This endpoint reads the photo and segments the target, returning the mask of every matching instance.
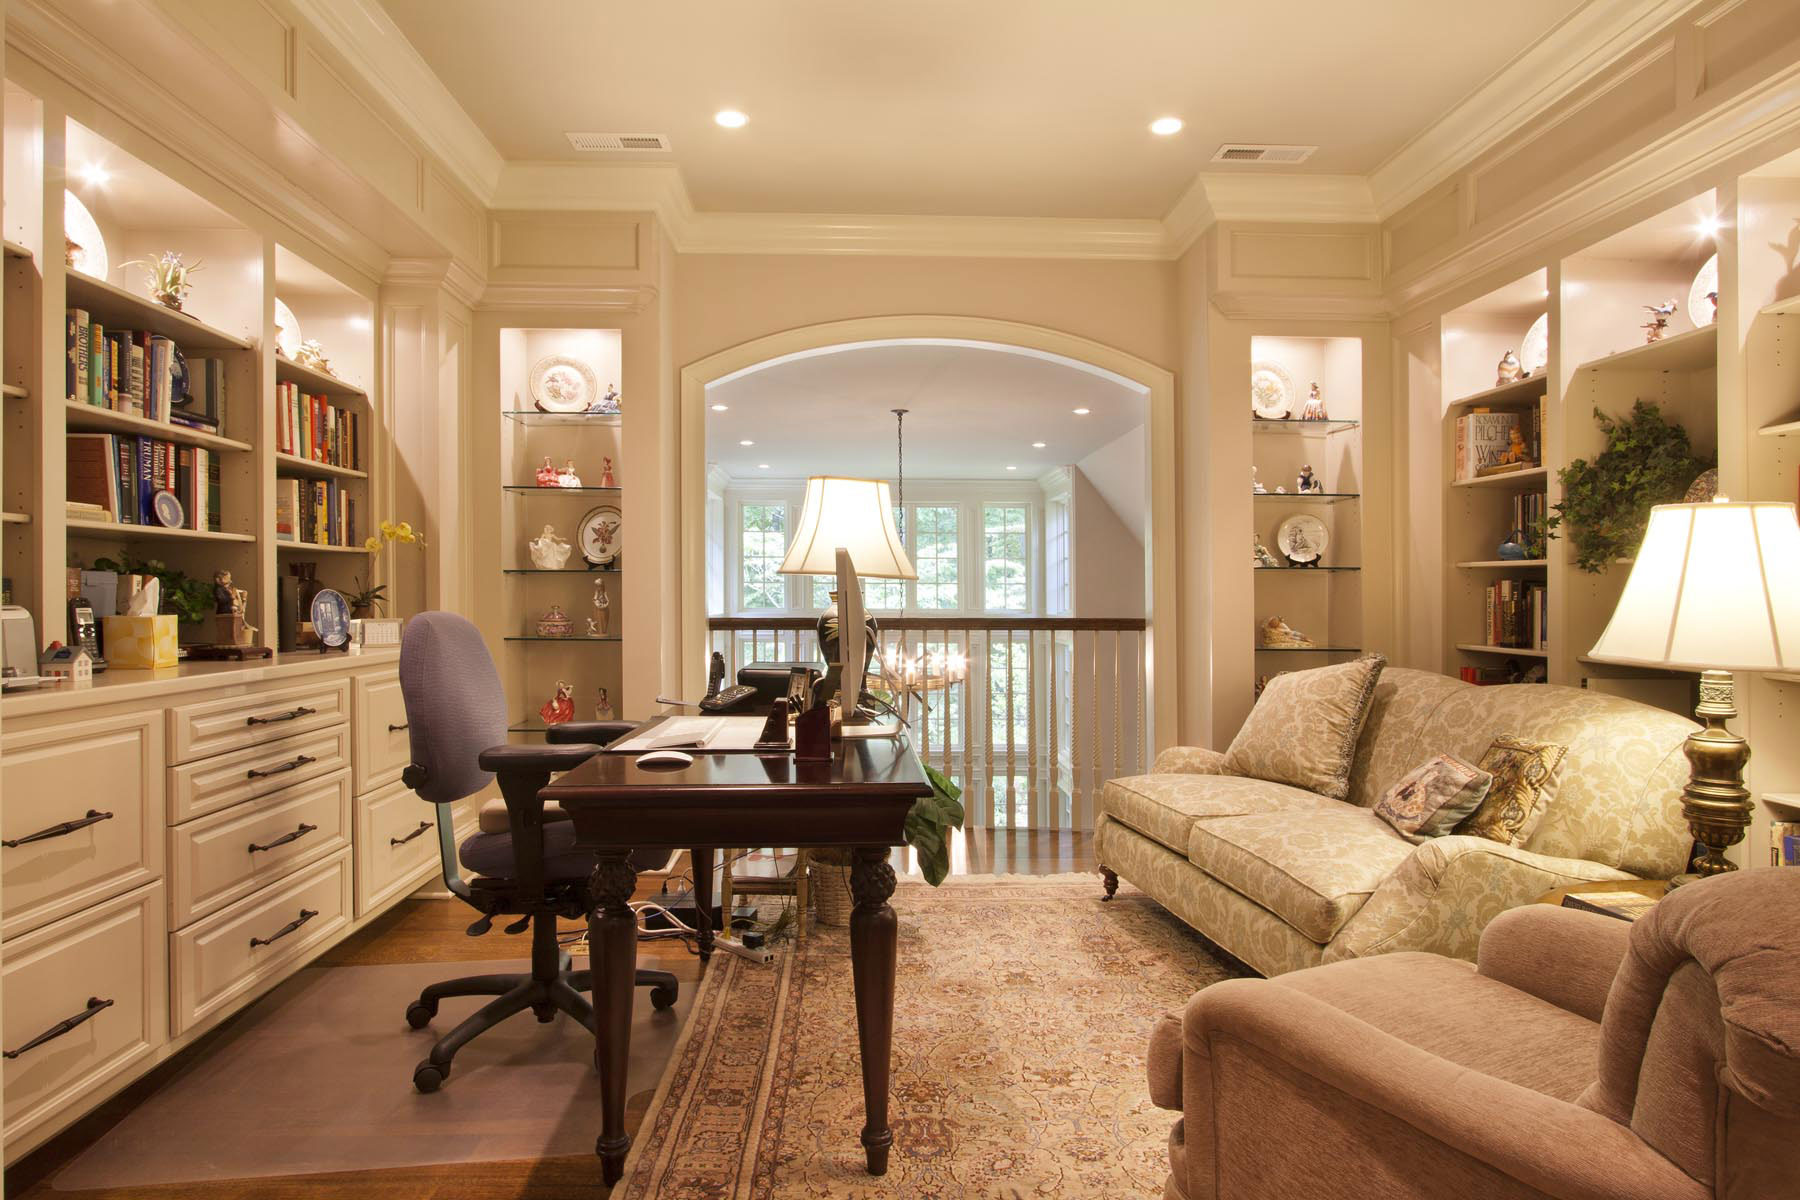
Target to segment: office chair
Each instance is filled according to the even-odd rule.
[[[467,930],[471,937],[486,933],[497,915],[521,915],[506,932],[532,931],[530,973],[472,976],[429,985],[406,1011],[408,1025],[421,1030],[434,1018],[442,998],[464,996],[496,997],[441,1038],[415,1070],[413,1083],[420,1092],[433,1092],[449,1077],[453,1055],[471,1039],[528,1007],[545,1024],[560,1010],[592,1029],[591,970],[574,971],[557,941],[556,917],[585,918],[589,910],[588,882],[595,856],[574,846],[574,826],[558,808],[546,814],[538,793],[554,773],[573,769],[632,726],[625,722],[570,723],[551,729],[553,745],[508,745],[506,698],[497,672],[475,625],[448,612],[425,612],[410,619],[403,634],[399,670],[413,759],[402,774],[403,783],[435,807],[444,882],[451,892],[482,914]],[[497,776],[504,801],[506,830],[477,832],[457,847],[451,804],[481,791]],[[635,984],[650,987],[653,1006],[663,1010],[675,1004],[679,983],[668,971],[638,970]]]

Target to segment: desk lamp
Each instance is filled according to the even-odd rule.
[[[1660,505],[1652,509],[1645,536],[1613,616],[1589,656],[1598,661],[1701,672],[1696,717],[1705,727],[1689,736],[1683,750],[1691,765],[1682,808],[1694,839],[1706,847],[1691,873],[1677,877],[1671,886],[1736,869],[1723,852],[1744,837],[1754,811],[1742,775],[1750,754],[1747,740],[1725,727],[1735,716],[1733,671],[1793,670],[1800,666],[1800,532],[1793,503],[1733,502],[1722,497],[1711,502]]]

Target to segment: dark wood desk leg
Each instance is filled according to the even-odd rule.
[[[690,848],[690,864],[693,883],[692,891],[698,916],[697,931],[697,943],[699,956],[703,962],[709,960],[714,946],[714,933],[710,917],[713,900],[713,871],[714,849],[710,847]]]
[[[895,889],[896,877],[885,847],[857,847],[849,883],[856,903],[849,921],[855,1001],[865,1101],[866,1122],[861,1134],[869,1175],[885,1175],[893,1138],[888,1118],[897,946],[897,918],[888,901]]]
[[[602,1161],[604,1181],[610,1185],[619,1182],[630,1140],[624,1129],[631,1018],[636,971],[637,921],[629,906],[637,876],[627,851],[602,851],[589,885],[594,909],[589,916],[589,940],[593,982],[596,1046],[595,1061],[602,1078],[602,1125],[595,1149]]]

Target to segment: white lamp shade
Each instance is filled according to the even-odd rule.
[[[895,528],[889,485],[885,481],[843,477],[815,476],[808,479],[803,511],[793,541],[778,570],[784,574],[835,574],[837,549],[849,550],[852,566],[859,577],[913,579],[918,577]]]
[[[1793,670],[1800,666],[1800,531],[1793,503],[1719,501],[1709,503],[1664,505],[1653,508],[1644,538],[1619,603],[1590,657],[1603,661],[1657,667],[1746,671]]]

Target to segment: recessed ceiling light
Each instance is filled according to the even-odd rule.
[[[740,440],[739,445],[743,447],[751,447],[756,443],[752,440],[748,439]]]
[[[1018,469],[1016,465],[1009,465],[1004,468],[1008,471],[1015,471]]]
[[[1038,441],[1031,444],[1033,449],[1042,449],[1046,447],[1046,442]]]
[[[770,469],[770,464],[766,463],[759,463],[757,468],[764,470]]]
[[[1697,227],[1700,234],[1706,237],[1716,236],[1722,228],[1722,223],[1716,215],[1709,215],[1700,220]]]
[[[104,166],[98,163],[85,163],[77,170],[84,184],[94,187],[104,187],[110,180],[111,174]]]
[[[1181,131],[1184,126],[1184,122],[1180,118],[1172,116],[1166,116],[1155,119],[1149,126],[1151,132],[1159,136],[1170,136]]]
[[[1087,407],[1077,407],[1071,410],[1076,415],[1088,415],[1091,410]]]
[[[728,411],[729,406],[725,404],[713,404],[710,409],[715,412],[721,412]]]
[[[724,128],[732,129],[740,128],[747,124],[748,118],[743,112],[732,109],[725,109],[717,112],[714,117],[715,123]]]

